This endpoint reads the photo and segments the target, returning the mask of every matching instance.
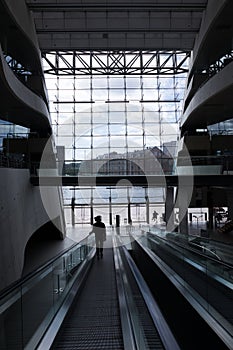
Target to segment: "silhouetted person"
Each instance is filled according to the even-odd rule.
[[[154,210],[152,220],[155,221],[157,221],[158,215],[159,214],[155,211]]]
[[[94,232],[95,234],[96,248],[97,258],[103,258],[103,243],[106,239],[106,229],[105,225],[102,221],[102,217],[101,216],[97,216],[94,218],[96,222],[93,224],[93,228],[91,233]]]

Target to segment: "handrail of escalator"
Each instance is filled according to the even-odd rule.
[[[205,252],[205,251],[209,253],[215,257],[220,261],[222,261],[221,257],[220,257],[214,252],[210,249],[206,247],[203,245],[197,243],[191,242],[190,243],[191,245],[196,246],[200,248]]]
[[[153,234],[153,238],[155,238],[164,242],[170,246],[174,248],[175,247],[179,247],[186,250],[208,259],[220,265],[222,265],[228,268],[233,269],[233,265],[227,263],[221,259],[210,256],[209,256],[186,245],[179,242],[172,241],[160,236]],[[214,256],[217,255],[213,252],[212,252]],[[202,246],[200,245],[199,247],[201,248]],[[152,234],[151,232],[148,233]]]
[[[130,255],[126,247],[119,243],[119,237],[117,237],[118,241],[118,247],[114,253],[117,257],[121,271],[120,272],[123,282],[126,286],[129,284],[124,266],[122,260],[120,251],[122,251],[127,261],[127,263],[134,278],[147,307],[147,309],[153,322],[154,326],[158,332],[160,338],[163,345],[165,349],[169,350],[171,349],[175,350],[179,350],[180,348],[171,331],[160,310],[158,305],[152,295],[148,287],[136,265]],[[128,291],[128,287],[125,292],[129,298],[125,297],[124,302],[124,309],[126,309],[125,305],[127,305],[127,312],[130,314],[126,317],[129,319],[129,324],[132,339],[134,338],[134,346],[139,350],[146,347],[145,343],[141,336],[139,340],[139,331],[135,326],[132,320],[135,316],[135,312],[132,310],[132,306],[128,306],[127,299],[130,299],[132,305],[132,299],[129,295]],[[116,240],[114,236],[114,246],[116,246]],[[128,346],[124,348],[128,350]]]
[[[160,309],[141,274],[125,246],[122,247],[126,258],[137,283],[145,301],[147,305],[150,314],[155,326],[158,331],[164,346],[168,350],[173,349],[171,350],[176,350],[180,349],[180,348],[168,325],[161,312]]]
[[[153,235],[153,237],[148,237],[148,240],[151,240],[152,242],[156,242],[156,239],[165,242],[167,247],[173,248],[172,254],[177,256],[179,258],[185,259],[188,263],[202,271],[206,272],[206,265],[201,260],[203,257],[207,263],[208,261],[208,270],[207,274],[212,278],[216,280],[225,286],[232,289],[232,283],[231,272],[233,269],[233,265],[227,263],[222,260],[219,260],[211,256],[209,256],[190,247],[181,243],[170,241],[164,238],[159,236]],[[198,260],[195,262],[194,258],[189,256],[190,252],[192,254],[194,253]],[[225,271],[229,271],[229,275],[225,275]],[[184,251],[180,253],[180,249],[183,249]],[[184,253],[185,250],[186,256]]]
[[[126,297],[124,285],[122,278],[122,276],[124,273],[123,271],[121,258],[118,250],[115,236],[113,235],[112,239],[113,241],[113,250],[115,267],[116,275],[116,279],[118,295],[119,304],[120,310],[120,314],[122,329],[124,348],[128,350],[135,350],[137,349],[135,336],[133,332],[133,329],[130,316],[130,313],[127,302]],[[126,283],[126,278],[125,281]]]

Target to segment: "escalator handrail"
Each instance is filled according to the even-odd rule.
[[[82,262],[79,269],[79,273],[74,282],[70,290],[61,306],[54,317],[52,321],[48,327],[36,348],[37,350],[52,349],[52,346],[60,329],[62,328],[62,325],[76,298],[78,293],[83,287],[85,279],[88,275],[90,267],[93,262],[93,259],[95,252],[93,248],[91,253],[86,260]]]
[[[175,254],[179,259],[181,258],[189,264],[193,266],[197,269],[205,273],[213,279],[222,284],[226,287],[231,289],[232,290],[233,289],[233,285],[231,281],[227,280],[226,277],[222,277],[221,273],[217,272],[214,272],[209,269],[207,270],[205,265],[201,264],[201,262],[200,261],[196,262],[191,258],[187,256],[183,255],[180,256],[181,252],[179,251],[178,247],[186,249],[187,252],[192,252],[197,255],[204,257],[205,259],[207,258],[213,262],[211,263],[218,263],[217,265],[222,267],[222,266],[226,267],[232,271],[233,267],[221,261],[215,260],[214,258],[208,257],[206,255],[199,252],[189,247],[183,246],[175,243],[173,246],[173,242],[166,241],[166,246],[174,249],[172,253],[175,257]],[[148,240],[155,242],[150,236]],[[174,253],[176,250],[177,254]]]
[[[172,241],[171,241],[163,237],[161,237],[157,235],[150,232],[147,233],[153,234],[156,239],[166,242],[166,243],[174,248],[176,246],[181,248],[185,248],[186,250],[196,254],[197,255],[204,257],[206,259],[212,260],[214,262],[220,265],[222,265],[228,268],[233,269],[233,265],[231,265],[227,263],[222,260],[217,259],[210,256],[208,256],[194,249],[179,242],[180,243]],[[201,245],[200,247],[202,247]]]
[[[129,253],[126,247],[122,245],[122,249],[127,260],[128,264],[135,279],[142,295],[154,324],[160,336],[165,349],[170,350],[170,349],[175,350],[179,350],[180,348],[167,323],[162,313],[149,288],[143,278],[140,272]]]
[[[214,252],[210,249],[206,247],[203,245],[197,243],[191,242],[189,242],[189,244],[199,247],[205,251],[209,252],[211,254],[215,257],[220,261],[222,261],[222,259]]]
[[[152,251],[147,247],[144,246],[139,240],[135,240],[135,237],[132,236],[131,238],[136,241],[139,246],[159,268],[167,277],[179,291],[183,296],[196,310],[199,314],[209,325],[230,349],[232,349],[232,333],[228,330],[214,318],[212,316],[194,296],[192,296],[196,293],[192,290],[192,294],[188,291],[193,288],[189,286],[188,289],[183,282],[182,278],[176,273],[174,269],[167,265],[167,263],[163,261]],[[231,324],[230,327],[231,329]]]
[[[121,260],[119,252],[117,248],[116,239],[114,234],[112,238],[113,242],[113,250],[115,267],[116,275],[116,280],[118,296],[120,310],[120,314],[122,327],[122,332],[123,338],[124,348],[128,350],[135,350],[137,349],[136,342],[133,332],[133,327],[131,323],[130,313],[129,311],[128,304],[126,300],[126,297],[123,282],[121,276],[122,278],[122,272],[123,274]]]

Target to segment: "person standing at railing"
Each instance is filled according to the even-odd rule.
[[[96,222],[93,224],[93,228],[90,234],[94,232],[95,236],[96,248],[97,259],[101,258],[102,260],[103,256],[103,248],[104,242],[106,239],[106,227],[104,223],[102,221],[102,217],[99,215],[94,218]]]

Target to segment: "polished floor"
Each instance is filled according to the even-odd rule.
[[[45,240],[40,242],[36,242],[30,249],[27,253],[24,269],[22,275],[24,276],[33,271],[51,259],[64,251],[68,248],[77,243],[82,241],[89,233],[93,227],[90,225],[83,225],[79,225],[71,226],[67,226],[66,238],[63,240]],[[223,234],[218,232],[216,227],[214,230],[208,230],[209,238],[218,241],[228,244],[233,245],[233,232]],[[197,223],[189,223],[189,234],[199,236],[201,235],[201,230],[207,230],[205,221]],[[122,235],[126,234],[130,230],[136,231],[147,230],[148,227],[149,229],[149,225],[140,225],[136,225],[130,226],[125,225],[120,228],[120,234]],[[160,224],[154,223],[156,224],[150,225],[151,228],[165,230],[165,226]],[[112,227],[108,227],[109,234],[114,228]]]

